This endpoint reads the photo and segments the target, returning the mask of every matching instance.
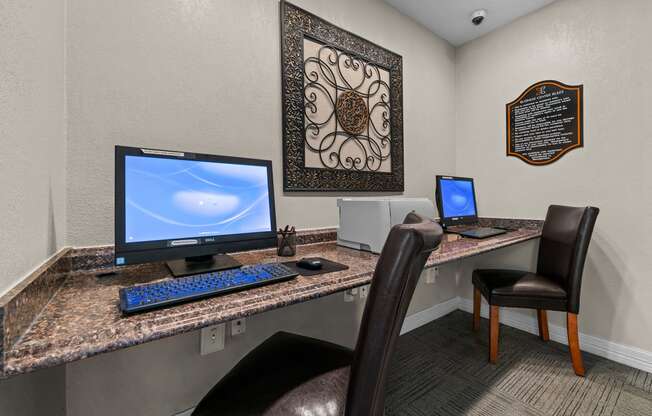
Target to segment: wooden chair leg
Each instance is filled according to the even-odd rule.
[[[584,366],[579,344],[578,328],[577,321],[577,314],[567,313],[567,330],[568,342],[574,371],[576,375],[583,377],[585,374]]]
[[[499,306],[490,305],[490,350],[489,361],[494,365],[497,361],[498,352],[499,336]]]
[[[541,309],[537,310],[538,325],[540,337],[543,341],[549,341],[549,335],[547,315],[546,310]]]
[[[474,291],[473,315],[473,330],[477,332],[480,328],[481,297],[481,293],[479,289],[475,288]]]

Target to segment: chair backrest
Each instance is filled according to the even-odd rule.
[[[544,224],[539,248],[537,272],[542,275],[552,279],[565,288],[568,298],[567,310],[572,313],[579,314],[580,295],[582,276],[587,253],[593,229],[600,209],[593,207],[574,207],[551,205],[548,210]]]
[[[368,298],[365,307],[350,374],[346,407],[346,416],[382,416],[384,409],[385,383],[390,359],[416,285],[431,251],[437,248],[443,235],[441,227],[433,220],[422,217],[414,213],[409,213],[402,224],[394,226],[390,232],[378,260]]]

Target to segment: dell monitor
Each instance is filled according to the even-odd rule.
[[[447,226],[459,224],[465,224],[476,223],[478,219],[476,202],[473,179],[469,178],[446,176],[436,176],[436,200],[442,226]]]
[[[191,153],[115,146],[115,265],[122,265],[160,261],[165,261],[175,277],[241,266],[237,261],[224,253],[261,248],[272,247],[276,244],[276,228],[271,161]]]

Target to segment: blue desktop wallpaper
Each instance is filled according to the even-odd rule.
[[[259,166],[133,156],[125,156],[125,242],[130,243],[150,241],[271,231],[269,196],[266,166]]]
[[[471,181],[447,179],[441,179],[440,181],[443,210],[443,217],[449,218],[453,217],[472,216],[476,215],[476,210],[473,185]]]

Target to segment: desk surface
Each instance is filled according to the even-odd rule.
[[[116,276],[96,277],[97,268],[67,272],[60,286],[23,334],[5,350],[3,374],[6,377],[69,362],[174,335],[320,297],[370,283],[378,255],[337,246],[333,241],[298,246],[297,257],[318,256],[348,265],[348,270],[308,277],[300,276],[293,280],[147,313],[125,317],[118,310],[118,289],[125,286],[170,278],[169,272],[162,263],[125,267]],[[487,224],[519,228],[503,235],[483,240],[462,239],[454,235],[447,234],[440,247],[429,257],[426,267],[431,267],[501,248],[539,237],[541,225],[540,221],[514,220],[483,220]],[[260,250],[233,254],[241,263],[246,264],[289,260],[275,256],[275,250]]]

